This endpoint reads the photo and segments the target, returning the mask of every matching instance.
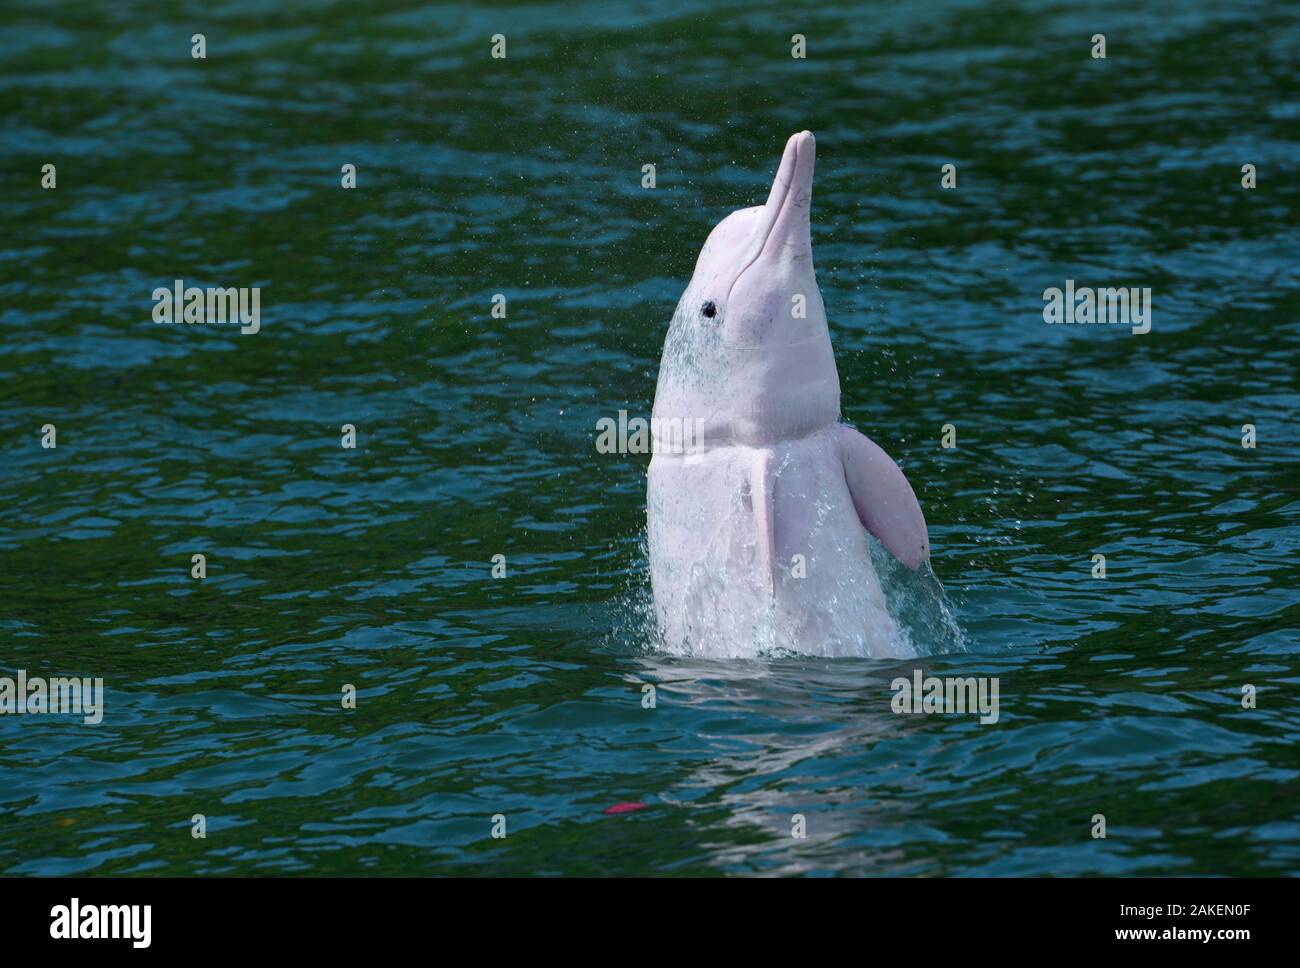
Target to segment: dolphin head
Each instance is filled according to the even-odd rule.
[[[808,433],[839,418],[839,383],[823,305],[813,269],[809,220],[815,152],[814,136],[806,130],[789,138],[766,204],[733,212],[713,229],[700,253],[692,279],[678,305],[665,344],[655,402],[656,418],[693,418],[702,421],[705,442],[758,445]]]

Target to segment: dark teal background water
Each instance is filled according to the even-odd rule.
[[[103,676],[108,711],[98,727],[65,717],[0,716],[0,869],[8,874],[447,873],[1295,874],[1300,871],[1300,450],[1299,10],[1285,3],[827,3],[799,12],[784,3],[435,6],[411,3],[5,3],[0,49],[0,674]],[[955,604],[968,650],[926,660],[928,673],[1001,677],[1001,721],[893,715],[888,682],[912,665],[785,658],[705,663],[656,654],[645,620],[644,457],[596,454],[594,422],[621,409],[648,416],[664,330],[706,232],[730,210],[762,202],[787,135],[806,126],[819,137],[812,235],[850,420],[902,461],[930,520],[935,570]],[[262,333],[153,324],[150,291],[179,277],[191,285],[262,286]],[[1044,325],[1042,291],[1065,282],[1153,287],[1153,332]],[[957,164],[958,190],[939,189],[939,166]],[[189,579],[190,555],[208,555],[208,579]],[[508,36],[507,60],[488,58],[491,34]],[[648,804],[630,816],[601,814],[623,799]],[[793,32],[808,36],[808,60],[788,56]],[[510,297],[507,319],[489,317],[492,293]],[[355,452],[338,446],[342,423],[359,428]],[[939,448],[942,424],[957,425],[958,449]],[[358,686],[358,709],[340,709],[342,684]],[[1258,425],[1258,449],[1241,448],[1241,424]],[[791,814],[807,815],[808,839],[790,838]],[[1108,59],[1088,57],[1095,32],[1107,34]],[[39,188],[44,163],[57,164],[58,189]],[[358,166],[358,188],[340,189],[342,164]],[[40,448],[42,424],[58,426],[57,450]],[[1240,708],[1242,684],[1258,687],[1258,709]],[[1258,189],[1240,187],[1243,163],[1258,166]],[[1107,555],[1108,579],[1090,577],[1092,554]],[[658,686],[658,708],[641,708],[642,683]],[[1108,839],[1090,837],[1092,814],[1107,815]],[[196,31],[207,34],[207,60],[189,57]],[[657,164],[658,188],[639,187],[644,163]],[[208,816],[207,840],[190,837],[193,814]],[[507,555],[508,579],[489,577],[495,553]],[[508,817],[506,840],[489,837],[496,813]]]

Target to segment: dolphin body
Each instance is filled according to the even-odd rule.
[[[733,212],[712,230],[698,258],[693,276],[676,309],[664,344],[653,414],[654,455],[648,471],[647,532],[653,597],[662,643],[671,651],[730,658],[780,650],[823,656],[906,657],[916,654],[888,611],[863,528],[909,568],[918,569],[930,554],[926,524],[913,490],[897,465],[871,440],[840,422],[840,388],[825,312],[813,269],[809,220],[816,140],[807,130],[789,138],[766,204]],[[698,429],[688,447],[674,430],[688,422]]]

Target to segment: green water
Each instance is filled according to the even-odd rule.
[[[427,6],[413,3],[5,3],[0,32],[0,675],[103,677],[104,719],[0,714],[0,870],[7,874],[431,873],[1300,874],[1300,489],[1298,481],[1300,10],[1282,3],[909,3]],[[954,605],[967,650],[927,658],[925,673],[999,678],[1001,718],[894,715],[889,682],[916,664],[778,657],[714,663],[660,654],[646,620],[645,456],[596,453],[595,421],[623,410],[649,416],[664,331],[708,229],[731,210],[762,202],[787,135],[806,127],[818,136],[813,245],[843,385],[844,416],[902,462],[930,521],[934,570]],[[195,286],[261,287],[261,332],[153,323],[151,292],[178,279]],[[1152,287],[1152,330],[1045,325],[1041,293],[1065,284]],[[1089,57],[1093,33],[1107,35],[1107,59]],[[808,58],[790,57],[791,34],[807,36]],[[207,555],[207,578],[190,578],[192,554]],[[646,806],[617,817],[602,812],[621,800]],[[508,297],[507,318],[490,316],[493,293]],[[957,188],[939,187],[945,163],[957,165]]]

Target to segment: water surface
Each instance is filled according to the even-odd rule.
[[[1300,644],[1298,440],[1300,13],[1284,3],[977,3],[821,4],[802,14],[779,2],[440,6],[396,2],[6,3],[0,43],[0,674],[103,676],[108,709],[97,727],[66,717],[0,716],[0,871],[27,874],[463,874],[802,873],[881,874],[1292,874],[1300,872]],[[649,416],[663,333],[707,231],[730,210],[762,202],[787,135],[805,127],[819,138],[812,238],[850,421],[901,461],[930,520],[934,570],[954,604],[966,648],[926,658],[927,674],[999,677],[1001,719],[893,715],[889,682],[915,664],[779,657],[712,663],[658,653],[645,621],[644,456],[596,454],[595,421],[622,410]],[[262,286],[262,332],[153,324],[150,292],[179,278],[195,286]],[[1065,283],[1153,287],[1153,331],[1044,325],[1042,290]],[[619,800],[647,805],[621,817],[601,812]],[[189,578],[193,553],[207,555],[208,578]],[[794,32],[808,37],[808,59],[789,57]],[[1088,56],[1096,32],[1107,34],[1108,59]],[[494,33],[507,35],[507,59],[489,58]],[[44,163],[57,165],[57,189],[39,188]],[[944,163],[957,165],[957,189],[939,188]],[[506,319],[489,315],[494,292],[508,297]],[[340,188],[342,165],[357,166],[357,188]],[[57,449],[40,447],[44,424],[57,425]],[[1258,188],[1241,188],[1244,163],[1257,166]],[[1242,709],[1242,685],[1258,688],[1258,708]],[[357,427],[357,449],[339,446],[345,423]]]

